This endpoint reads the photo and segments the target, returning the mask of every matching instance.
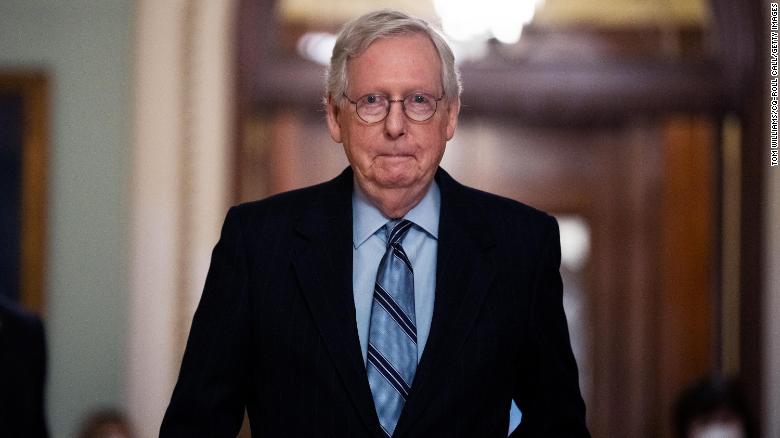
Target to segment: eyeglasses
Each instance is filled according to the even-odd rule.
[[[392,103],[399,102],[402,104],[403,111],[406,116],[413,121],[422,122],[426,121],[433,117],[437,109],[437,103],[443,99],[444,95],[437,98],[427,93],[418,93],[409,94],[402,99],[391,99],[387,96],[379,94],[368,94],[361,97],[355,101],[351,100],[344,92],[343,95],[349,102],[355,105],[358,117],[363,121],[369,124],[377,123],[385,119],[389,112]]]

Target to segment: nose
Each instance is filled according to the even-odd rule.
[[[392,139],[395,139],[405,134],[407,120],[404,113],[402,100],[391,100],[389,109],[388,110],[388,114],[384,122],[386,135]]]

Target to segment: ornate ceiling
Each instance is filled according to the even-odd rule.
[[[537,10],[533,23],[540,26],[561,26],[582,25],[602,27],[655,27],[680,26],[707,27],[710,20],[709,3],[705,0],[545,0]],[[439,22],[431,0],[398,0],[391,2],[379,0],[279,0],[279,10],[285,21],[315,23],[326,26],[339,24],[362,13],[385,7],[400,9],[425,18],[435,22]]]

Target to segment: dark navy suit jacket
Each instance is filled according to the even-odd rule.
[[[358,340],[352,289],[352,171],[348,169],[329,182],[231,208],[217,243],[201,300],[196,311],[179,378],[161,428],[161,437],[236,437],[246,408],[254,437],[381,437]],[[435,176],[441,192],[440,231],[438,249],[436,294],[430,335],[394,437],[507,437],[509,406],[513,398],[523,413],[522,423],[512,437],[588,437],[583,403],[563,309],[558,226],[552,217],[517,202],[462,186],[440,168]]]
[[[44,410],[44,396],[46,373],[46,349],[43,325],[38,317],[22,309],[15,304],[0,297],[0,437],[19,437],[44,438],[48,436]]]

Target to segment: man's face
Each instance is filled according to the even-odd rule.
[[[331,96],[328,108],[328,123],[330,134],[335,141],[343,144],[348,159],[354,171],[358,183],[365,190],[375,192],[387,189],[418,189],[427,185],[432,179],[444,153],[446,141],[452,138],[457,122],[458,109],[457,96],[452,96],[455,103],[447,104],[447,97],[438,103],[436,112],[429,120],[418,122],[411,120],[404,115],[401,103],[392,103],[387,117],[382,121],[370,125],[359,118],[354,105],[339,96]],[[397,37],[377,39],[361,55],[348,61],[347,68],[348,86],[346,94],[353,101],[368,94],[381,94],[398,101],[411,93],[422,92],[438,97],[442,96],[441,64],[435,47],[428,37],[422,34],[412,34]]]

